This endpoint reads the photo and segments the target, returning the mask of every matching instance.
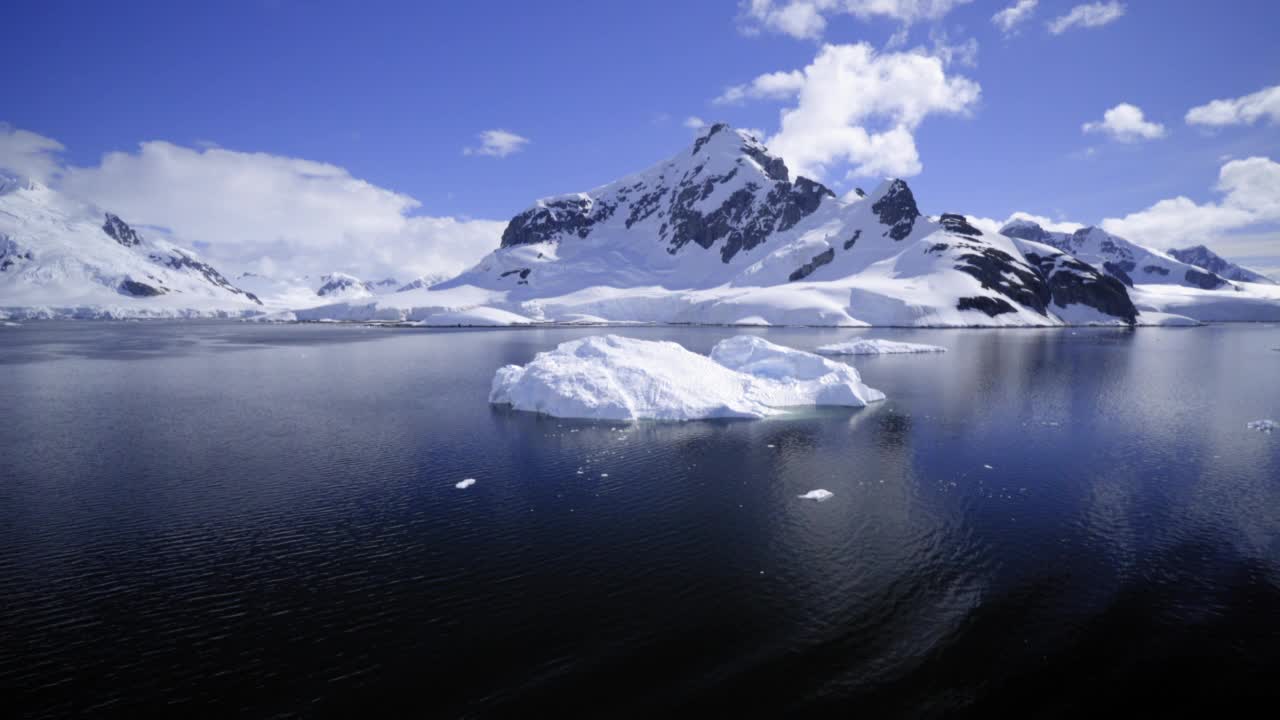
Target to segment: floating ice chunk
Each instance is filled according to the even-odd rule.
[[[467,478],[455,484],[455,488],[460,489],[466,489],[470,487],[476,483],[476,479],[472,478]]]
[[[989,469],[994,469],[992,465],[988,464],[984,464],[983,467],[986,469],[991,470]]]
[[[835,494],[825,489],[816,489],[800,495],[797,497],[801,499],[812,500],[822,502],[827,500],[834,496]]]
[[[1271,433],[1280,428],[1280,423],[1274,420],[1268,419],[1260,419],[1262,420],[1252,421],[1247,423],[1247,428],[1261,432]]]
[[[887,340],[876,338],[861,338],[848,342],[824,345],[817,348],[816,352],[827,355],[870,355],[920,353],[933,353],[946,352],[946,348],[932,345]]]
[[[884,399],[884,394],[863,384],[855,368],[750,336],[733,337],[717,343],[710,357],[694,353],[675,343],[603,335],[569,341],[538,355],[526,366],[508,365],[495,371],[489,402],[554,416],[609,420],[633,420],[637,419],[684,420],[724,417],[757,418],[781,414],[789,407],[823,405],[859,407]]]

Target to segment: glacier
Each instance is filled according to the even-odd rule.
[[[537,355],[526,365],[506,365],[495,372],[489,400],[492,404],[558,417],[619,421],[647,419],[680,421],[713,418],[761,418],[782,415],[797,407],[822,405],[861,407],[884,399],[884,394],[863,384],[855,368],[806,352],[771,343],[759,337],[742,335],[720,341],[708,356],[695,353],[674,342],[635,339],[609,334],[569,341]]]

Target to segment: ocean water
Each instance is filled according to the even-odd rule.
[[[258,717],[378,715],[651,717],[658,713],[887,717],[990,716],[1072,717],[1102,710],[1174,715],[1235,709],[1280,695],[1280,435],[1246,429],[1246,422],[1280,415],[1280,328],[1258,324],[1193,328],[958,331],[691,328],[419,330],[313,325],[49,322],[0,329],[0,683],[17,717],[181,715]],[[740,331],[803,349],[865,335],[945,345],[947,354],[849,358],[888,401],[868,409],[805,411],[787,419],[610,425],[542,417],[487,405],[492,371],[568,339],[601,332],[675,340],[699,352]],[[796,497],[819,487],[835,494],[821,504]]]

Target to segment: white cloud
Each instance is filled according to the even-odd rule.
[[[700,117],[696,116],[690,116],[683,121],[684,127],[695,130],[699,130],[708,126],[708,123]]]
[[[1272,124],[1280,124],[1280,84],[1242,97],[1230,99],[1218,99],[1204,105],[1195,107],[1187,112],[1185,119],[1188,124],[1216,126],[1251,124],[1266,117]]]
[[[467,155],[478,155],[502,158],[522,150],[524,146],[529,143],[529,139],[503,129],[492,129],[481,132],[477,136],[480,140],[480,146],[464,148],[463,153]]]
[[[973,0],[747,0],[742,4],[744,17],[748,22],[747,29],[753,33],[762,28],[781,33],[800,39],[815,39],[821,37],[827,26],[827,17],[834,15],[850,15],[864,21],[875,18],[885,18],[899,21],[908,26],[916,22],[938,20],[957,6],[969,3]]]
[[[1161,200],[1147,209],[1118,218],[1103,220],[1102,227],[1108,231],[1139,243],[1161,248],[1169,248],[1200,244],[1221,247],[1230,242],[1240,254],[1246,249],[1234,233],[1280,222],[1280,164],[1266,157],[1251,157],[1246,159],[1232,160],[1221,166],[1216,190],[1224,195],[1220,202],[1198,203],[1184,196]],[[1280,255],[1280,232],[1254,232],[1248,243],[1257,254]]]
[[[1102,133],[1122,142],[1132,142],[1162,138],[1166,133],[1165,127],[1158,123],[1147,121],[1142,110],[1137,106],[1127,103],[1121,103],[1105,112],[1102,121],[1089,122],[1082,124],[1082,131],[1086,133]]]
[[[964,114],[978,101],[981,86],[966,78],[947,74],[943,60],[919,50],[878,54],[866,42],[854,45],[825,45],[809,66],[793,73],[774,73],[756,78],[748,87],[758,87],[763,78],[793,77],[795,105],[781,111],[780,130],[768,140],[769,147],[781,155],[795,173],[818,178],[833,164],[849,163],[852,176],[912,176],[922,169],[912,132],[930,114]]]
[[[1014,4],[1001,10],[993,15],[991,20],[1001,31],[1007,35],[1014,33],[1019,25],[1030,19],[1036,8],[1039,0],[1017,0]]]
[[[1075,6],[1066,14],[1053,19],[1047,25],[1049,32],[1055,35],[1061,34],[1072,28],[1078,27],[1087,28],[1098,27],[1111,23],[1124,15],[1126,8],[1123,3],[1115,1],[1109,2],[1097,2]]]
[[[136,152],[109,152],[97,166],[63,168],[59,185],[63,191],[115,212],[132,224],[168,229],[178,241],[199,246],[203,254],[224,270],[280,268],[292,274],[314,274],[339,270],[370,278],[392,276],[404,279],[420,275],[462,270],[496,247],[505,222],[410,215],[420,204],[411,197],[360,180],[339,166],[295,158],[214,148],[200,150],[155,140],[142,144]]]
[[[805,82],[804,74],[799,70],[787,72],[782,71],[763,74],[748,83],[729,87],[719,96],[712,101],[716,104],[736,104],[748,99],[786,99],[797,95]]]
[[[986,233],[993,234],[999,234],[1000,229],[1014,220],[1027,220],[1036,223],[1046,230],[1053,232],[1073,232],[1084,226],[1080,224],[1063,220],[1056,220],[1043,216],[1021,211],[1016,211],[1007,218],[1003,220],[973,216],[967,216],[971,224]]]
[[[63,145],[57,141],[29,131],[15,128],[0,122],[0,168],[27,178],[46,183],[50,182],[57,174],[59,167],[57,154],[64,150]]]
[[[946,66],[954,63],[971,68],[976,67],[979,45],[976,39],[971,37],[964,41],[953,44],[947,31],[938,28],[930,29],[929,36],[932,47],[931,54],[941,59]]]

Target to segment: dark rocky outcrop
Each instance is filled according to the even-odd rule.
[[[1190,284],[1205,290],[1211,290],[1220,288],[1229,283],[1215,274],[1207,272],[1202,272],[1192,269],[1188,269],[1185,273],[1185,281]]]
[[[1110,275],[1119,280],[1129,287],[1133,287],[1134,283],[1129,273],[1135,269],[1135,264],[1131,261],[1112,262],[1108,261],[1103,263],[1104,270]]]
[[[562,234],[571,234],[585,238],[592,226],[612,215],[613,207],[603,203],[594,203],[589,197],[570,197],[545,201],[513,218],[503,232],[500,247],[506,247],[544,242],[555,239]]]
[[[19,247],[18,244],[6,235],[0,233],[0,271],[7,271],[21,262],[34,259],[33,253],[29,250],[24,250]]]
[[[883,196],[872,205],[872,211],[878,215],[881,223],[890,227],[886,234],[894,240],[899,241],[905,238],[911,233],[915,221],[920,215],[914,196],[905,182],[899,179],[892,182]]]
[[[1007,297],[1012,301],[1042,314],[1046,311],[1047,294],[1043,279],[1037,270],[1003,251],[993,247],[984,247],[979,250],[966,252],[958,257],[955,269],[975,277],[984,289],[991,290]]]
[[[125,247],[134,247],[142,243],[142,237],[120,218],[112,213],[105,213],[105,221],[102,227],[105,233]]]
[[[843,243],[843,249],[848,250],[852,248],[859,239],[862,231],[861,229],[856,229],[850,238]]]
[[[961,297],[956,307],[960,310],[978,310],[991,317],[1006,313],[1013,313],[1017,310],[1005,300],[986,296],[977,296],[973,297]]]
[[[257,304],[262,304],[259,298],[252,293],[242,290],[231,283],[214,268],[210,265],[191,256],[179,250],[175,250],[170,254],[151,254],[150,259],[155,262],[176,270],[189,270],[199,273],[210,283],[233,293],[242,295]]]
[[[157,288],[147,284],[129,279],[125,279],[120,284],[118,289],[123,294],[135,297],[152,297],[164,294],[167,290]]]
[[[1048,295],[1046,299],[1061,307],[1078,304],[1094,308],[1103,314],[1122,319],[1129,324],[1134,324],[1138,313],[1123,284],[1116,278],[1100,273],[1091,266],[1063,255],[1042,256],[1035,253],[1026,253],[1027,260],[1036,266],[1045,282]]]
[[[974,237],[978,237],[982,235],[982,231],[971,225],[963,215],[949,213],[945,213],[940,216],[940,223],[945,230],[958,234]]]
[[[811,274],[818,268],[827,264],[833,261],[835,254],[835,248],[830,248],[816,256],[789,275],[789,281],[793,282],[803,279]]]

